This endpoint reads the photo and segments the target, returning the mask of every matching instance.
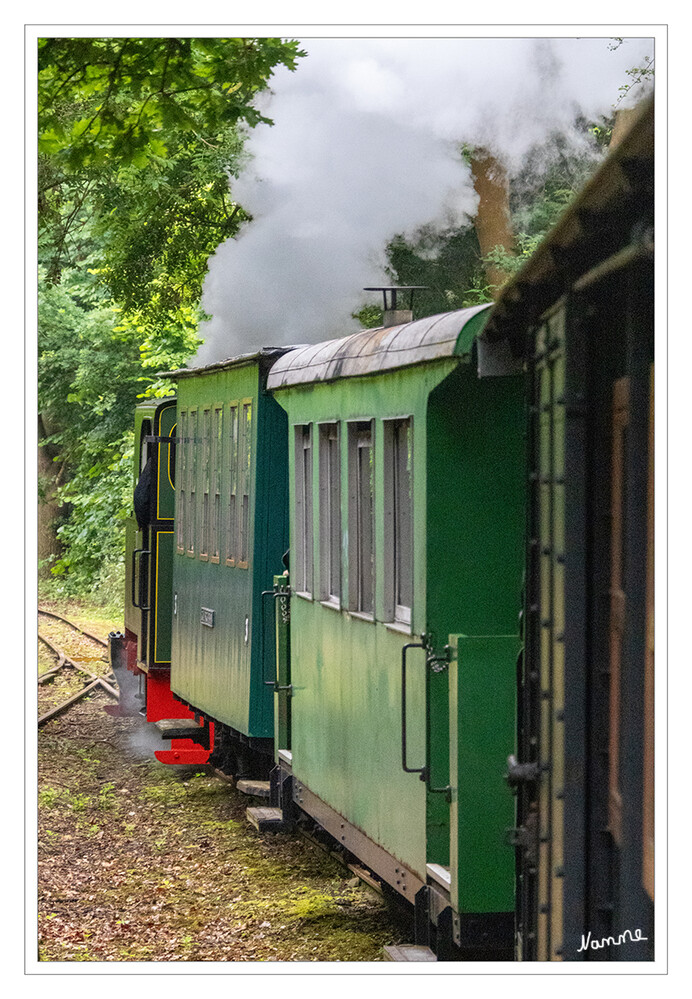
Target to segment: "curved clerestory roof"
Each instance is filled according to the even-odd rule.
[[[364,330],[343,338],[295,348],[276,361],[269,374],[267,388],[271,390],[350,377],[369,375],[448,357],[469,358],[474,341],[483,328],[491,305],[485,304],[417,320],[398,326]]]

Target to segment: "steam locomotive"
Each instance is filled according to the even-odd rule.
[[[653,378],[653,107],[650,103],[541,245],[492,304],[420,319],[386,307],[383,327],[309,346],[268,348],[211,365],[168,372],[177,395],[137,406],[134,511],[128,523],[125,634],[110,640],[124,714],[140,708],[129,681],[137,683],[164,741],[156,755],[163,763],[211,763],[269,801],[247,815],[262,832],[310,820],[414,909],[415,941],[388,954],[393,960],[652,960],[654,955]]]

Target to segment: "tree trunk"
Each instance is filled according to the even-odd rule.
[[[56,531],[60,508],[56,498],[56,490],[59,483],[60,464],[53,461],[59,453],[55,445],[42,443],[55,429],[49,426],[49,421],[43,414],[39,414],[38,424],[38,561],[52,560],[60,554],[60,546]],[[39,575],[45,577],[50,572],[47,565],[39,570]]]
[[[628,132],[634,120],[640,112],[640,107],[637,105],[630,108],[621,108],[616,111],[615,116],[615,122],[612,131],[609,146],[610,150],[614,149]]]
[[[476,149],[471,160],[471,166],[475,189],[479,196],[479,204],[475,222],[475,227],[479,242],[481,253],[483,258],[497,247],[502,247],[508,254],[515,254],[515,242],[510,220],[509,201],[509,183],[506,171],[500,162],[484,149]],[[495,263],[488,262],[484,265],[488,282],[491,286],[493,297],[497,297],[500,288],[508,276],[508,272]]]

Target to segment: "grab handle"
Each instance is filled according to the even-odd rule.
[[[401,661],[402,666],[401,685],[401,703],[402,721],[401,725],[402,739],[402,768],[407,773],[418,773],[422,775],[426,774],[426,767],[416,768],[410,768],[407,764],[407,723],[406,719],[407,713],[406,707],[407,703],[406,692],[406,658],[408,650],[413,648],[426,649],[426,645],[422,643],[409,643],[402,646]]]
[[[152,551],[142,548],[140,549],[135,549],[132,554],[131,577],[131,591],[132,605],[137,608],[143,611],[150,611],[150,606],[143,605],[136,599],[135,592],[135,572],[136,558],[138,554],[150,556]],[[142,563],[140,559],[139,570],[139,589],[141,594]]]

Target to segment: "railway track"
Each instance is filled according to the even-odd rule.
[[[50,651],[57,661],[56,665],[38,675],[38,685],[42,686],[54,680],[66,667],[86,678],[82,687],[65,700],[61,702],[39,716],[37,723],[39,727],[68,710],[86,696],[101,689],[117,700],[119,695],[113,674],[110,670],[102,676],[86,667],[83,663],[106,662],[105,655],[97,656],[90,656],[86,659],[68,655],[66,651],[53,640],[39,630],[38,638]],[[59,614],[39,607],[39,623],[41,616],[50,618],[60,622],[98,646],[101,650],[107,651],[108,646],[106,642]]]

